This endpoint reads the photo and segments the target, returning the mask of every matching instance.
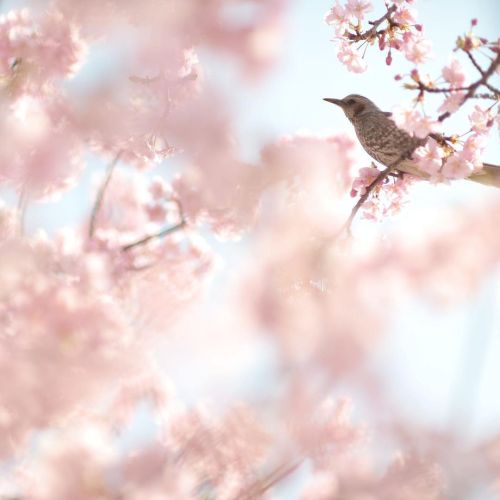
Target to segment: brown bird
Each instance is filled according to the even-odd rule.
[[[342,99],[327,98],[323,100],[340,106],[353,125],[357,136],[361,144],[367,153],[377,161],[386,166],[391,166],[397,163],[396,170],[426,179],[430,176],[419,169],[415,161],[410,158],[416,148],[424,144],[427,140],[411,136],[405,131],[397,127],[390,117],[391,113],[382,111],[369,99],[361,95],[351,94]],[[485,163],[480,171],[474,173],[467,179],[487,185],[500,187],[500,167]]]

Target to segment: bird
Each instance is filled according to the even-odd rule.
[[[425,144],[427,138],[413,137],[405,131],[398,127],[391,118],[391,113],[382,111],[376,104],[366,97],[356,94],[351,94],[341,99],[327,98],[323,100],[340,107],[353,125],[357,136],[362,146],[367,153],[378,162],[387,167],[394,167],[394,170],[424,179],[429,179],[429,174],[421,170],[412,158],[412,154],[416,148]],[[500,166],[484,163],[482,169],[471,174],[467,179],[483,184],[500,188]]]

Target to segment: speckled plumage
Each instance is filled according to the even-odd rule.
[[[367,153],[377,161],[387,166],[393,164],[402,156],[410,158],[413,151],[425,141],[411,136],[403,130],[399,129],[387,114],[379,110],[365,112],[353,117],[352,121],[358,138],[361,144]],[[418,170],[412,161],[404,160],[398,164],[397,170],[419,176],[426,177],[426,175]]]
[[[410,158],[414,150],[426,142],[426,138],[422,139],[410,136],[407,132],[398,128],[390,117],[391,113],[383,112],[372,101],[365,97],[357,94],[351,94],[342,99],[325,98],[326,101],[340,106],[353,125],[357,136],[361,144],[367,153],[377,161],[386,166],[392,166],[397,162],[396,170],[426,179],[430,176],[418,168],[416,162]],[[489,164],[484,164],[482,169],[471,174],[467,179],[487,185],[500,187],[500,167]],[[398,158],[406,158],[398,163]]]

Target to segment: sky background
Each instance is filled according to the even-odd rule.
[[[413,303],[397,313],[392,331],[380,349],[374,363],[387,374],[388,389],[404,413],[445,428],[450,425],[464,426],[471,436],[500,428],[500,399],[498,392],[500,377],[500,332],[498,276],[492,276],[490,281],[478,295],[458,311],[442,314],[427,304]],[[284,57],[265,79],[250,86],[240,82],[228,61],[207,55],[206,78],[227,88],[227,95],[238,116],[237,131],[243,159],[256,160],[262,145],[284,135],[302,130],[323,133],[327,131],[353,133],[350,124],[339,109],[322,101],[323,97],[342,97],[351,93],[363,94],[375,101],[382,109],[389,110],[397,104],[409,102],[414,93],[405,90],[394,79],[394,74],[407,72],[413,67],[396,52],[392,68],[385,65],[384,56],[376,47],[370,47],[367,54],[369,70],[362,75],[350,73],[337,61],[335,47],[331,40],[334,31],[323,22],[324,15],[333,4],[332,0],[295,0],[287,22],[287,34],[284,40]],[[416,5],[427,37],[432,41],[436,58],[425,67],[433,75],[438,75],[443,65],[447,62],[457,36],[466,31],[472,18],[478,18],[477,33],[492,39],[499,36],[500,4],[498,0],[455,1],[450,0],[420,0]],[[463,181],[447,186],[432,186],[421,182],[412,192],[412,201],[394,223],[403,224],[413,216],[430,217],[440,208],[500,195],[493,189]],[[88,213],[91,176],[103,166],[92,164],[78,189],[68,193],[57,203],[32,205],[28,215],[28,226],[31,231],[43,226],[49,230],[71,224]],[[229,354],[215,352],[202,360],[190,359],[208,372],[205,380],[184,380],[181,365],[178,374],[173,364],[171,374],[187,397],[218,395],[217,387],[227,382],[227,372],[219,372],[220,357]],[[262,345],[253,351],[231,352],[235,363],[240,363],[241,376],[232,381],[235,394],[251,373],[261,373],[255,380],[265,381],[272,369],[270,360],[264,356]],[[110,53],[102,46],[92,53],[88,78],[96,78],[111,67]],[[500,163],[499,133],[495,131],[485,158],[493,163]],[[465,131],[466,122],[454,119],[447,122],[451,131]],[[228,258],[234,262],[241,247],[229,245]],[[458,412],[463,418],[450,422],[450,415]],[[380,16],[380,8],[370,15],[369,20]],[[4,2],[4,9],[14,2]]]
[[[498,394],[500,379],[500,308],[498,276],[492,276],[491,280],[479,294],[457,311],[443,313],[426,304],[413,303],[397,314],[393,330],[381,347],[375,364],[387,374],[388,388],[400,408],[407,416],[433,423],[439,428],[457,426],[472,437],[500,428],[500,398]],[[397,53],[393,54],[394,63],[390,68],[384,64],[385,55],[375,46],[369,47],[367,54],[368,71],[362,74],[349,73],[337,60],[335,46],[330,40],[334,35],[333,29],[323,22],[324,15],[333,5],[333,0],[296,0],[287,23],[287,35],[284,41],[284,57],[266,80],[252,87],[244,87],[224,64],[211,64],[206,70],[207,78],[220,80],[238,113],[239,140],[246,159],[255,159],[261,146],[279,136],[305,130],[321,133],[328,131],[335,133],[344,132],[356,137],[349,122],[339,109],[323,101],[324,97],[340,97],[353,93],[364,94],[385,110],[390,110],[396,105],[410,102],[416,93],[404,89],[394,78],[396,73],[408,73],[414,66]],[[457,37],[469,29],[471,19],[478,18],[477,34],[493,40],[499,37],[500,3],[496,0],[461,1],[445,0],[419,0],[416,5],[426,37],[432,41],[435,58],[424,67],[431,76],[438,76],[451,55]],[[411,192],[412,200],[394,223],[404,224],[414,216],[432,218],[437,210],[499,195],[495,190],[465,180],[448,185],[433,186],[422,182]],[[500,140],[496,129],[492,134],[485,158],[492,163],[500,164]],[[446,130],[454,133],[467,131],[466,113],[446,121]],[[374,1],[375,9],[367,19],[377,19],[383,12],[383,1]],[[439,98],[430,101],[425,110],[432,113],[441,102]],[[478,75],[471,71],[470,76],[475,79]],[[367,165],[372,160],[365,155]]]

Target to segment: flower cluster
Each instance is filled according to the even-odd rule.
[[[415,425],[389,401],[385,375],[374,364],[386,335],[409,300],[451,307],[479,290],[500,266],[497,200],[435,212],[430,223],[423,218],[393,229],[383,238],[343,238],[349,195],[367,198],[361,208],[366,219],[380,219],[396,212],[405,201],[413,177],[394,175],[375,187],[380,170],[363,167],[353,182],[351,173],[359,163],[355,142],[344,134],[298,133],[264,143],[255,161],[244,161],[235,139],[235,114],[224,89],[204,71],[196,53],[230,56],[243,86],[262,76],[279,54],[285,13],[292,3],[281,0],[206,1],[200,17],[200,0],[141,1],[55,0],[42,11],[38,1],[24,1],[34,9],[14,11],[0,17],[1,118],[0,189],[7,200],[0,208],[0,498],[44,500],[241,499],[271,498],[279,486],[296,473],[296,497],[304,499],[339,499],[435,500],[455,491],[471,491],[497,483],[500,472],[497,432],[473,442],[463,432],[442,434],[426,424]],[[468,137],[441,136],[443,118],[434,120],[416,110],[395,110],[394,121],[421,142],[414,155],[420,169],[433,180],[465,177],[481,168],[486,136],[499,120],[496,108],[479,105],[470,110]],[[390,64],[395,49],[417,64],[429,54],[409,1],[394,0],[366,32],[361,28],[373,8],[367,0],[350,0],[335,5],[327,17],[341,43],[339,59],[356,73],[366,66],[353,44],[378,42]],[[499,70],[494,58],[474,82],[455,58],[441,71],[447,87],[442,113],[451,113],[482,88],[494,92],[489,76]],[[77,183],[80,190],[66,194],[83,208],[70,227],[43,230],[37,204]],[[495,55],[494,46],[470,34],[459,41],[459,49],[474,57],[479,46]],[[414,71],[411,83],[425,94],[427,83]],[[252,370],[248,383],[239,383],[245,369]],[[245,235],[242,245],[222,242]],[[90,203],[81,202],[90,183]],[[151,419],[146,433],[141,421]],[[88,48],[88,65],[81,65]]]
[[[414,3],[408,0],[386,3],[386,13],[375,21],[370,21],[371,28],[363,29],[363,22],[367,14],[373,10],[372,2],[365,0],[349,0],[344,4],[337,2],[325,16],[325,22],[334,27],[336,39],[339,45],[338,58],[350,72],[360,73],[366,71],[367,65],[359,51],[366,44],[372,45],[376,43],[381,51],[387,51],[385,60],[387,65],[391,65],[393,60],[392,51],[400,51],[406,59],[416,64],[425,63],[432,56],[432,50],[430,42],[422,36],[422,25],[417,23],[416,11],[407,4]]]

